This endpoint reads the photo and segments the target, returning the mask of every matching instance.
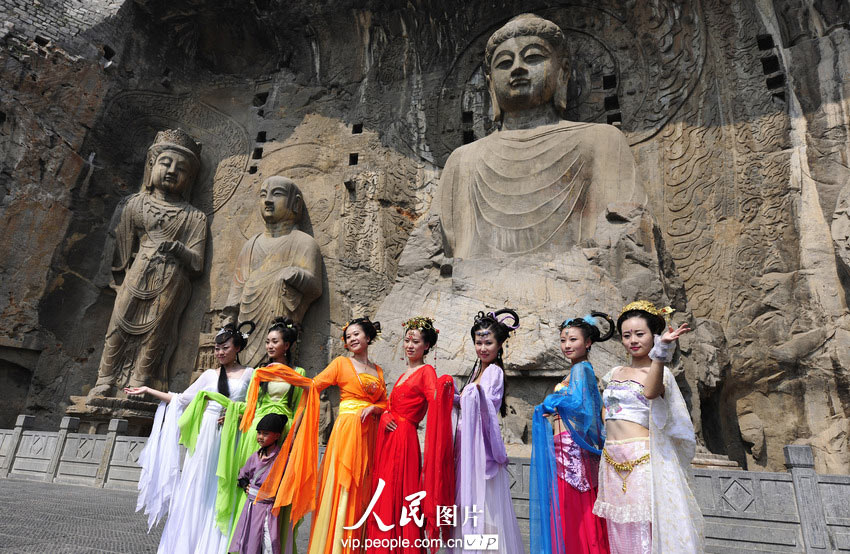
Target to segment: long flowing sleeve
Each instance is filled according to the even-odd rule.
[[[546,397],[542,403],[535,407],[532,425],[532,446],[530,488],[530,541],[532,554],[564,554],[566,546],[561,521],[561,503],[558,492],[556,473],[557,469],[552,427],[545,415],[557,413],[575,443],[585,450],[599,456],[605,436],[601,413],[602,402],[591,363],[582,362],[571,367],[569,386]]]
[[[571,368],[570,381],[566,389],[547,396],[542,405],[542,412],[548,414],[557,412],[563,422],[569,431],[572,438],[581,448],[600,456],[605,437],[604,427],[601,418],[602,399],[597,387],[595,375],[591,365],[587,362],[582,362]]]
[[[495,473],[498,466],[506,464],[508,459],[499,424],[498,415],[503,400],[504,388],[504,374],[502,368],[493,364],[486,369],[480,380],[481,405],[480,416],[483,429],[485,451],[487,455],[487,461],[486,478],[491,478]]]
[[[652,520],[653,552],[704,552],[704,520],[692,491],[693,478],[690,463],[694,455],[695,437],[690,415],[674,377],[669,369],[664,367],[664,378],[665,395],[650,400],[650,459],[652,478]]]
[[[201,390],[211,387],[217,375],[216,370],[207,370],[191,385],[182,393],[172,393],[171,403],[160,402],[154,420],[152,431],[141,454],[138,462],[142,469],[138,485],[139,493],[136,510],[143,510],[148,517],[149,529],[158,523],[168,512],[172,496],[180,479],[181,452],[180,443],[180,429],[179,422],[184,410]]]
[[[285,381],[295,386],[308,387],[302,396],[297,409],[295,419],[301,418],[301,426],[296,434],[296,426],[292,426],[269,473],[258,494],[258,501],[274,497],[273,512],[277,516],[282,506],[291,505],[291,521],[297,521],[315,508],[315,493],[318,469],[318,442],[319,386],[328,387],[332,378],[329,373],[335,371],[337,359],[331,365],[317,377],[316,382],[321,377],[321,383],[314,384],[314,380],[301,375],[289,367],[282,364],[274,364],[255,370],[256,379],[251,380],[246,401],[247,407],[242,420],[242,428],[243,432],[249,428],[253,421],[260,383],[264,381]]]
[[[180,443],[187,447],[188,452],[191,454],[194,452],[204,413],[208,400],[214,400],[226,408],[229,406],[230,402],[229,398],[217,392],[206,390],[195,395],[192,401],[184,411],[179,420],[180,436]]]
[[[438,526],[436,517],[437,505],[447,506],[453,504],[455,496],[455,472],[452,442],[452,412],[454,401],[454,382],[451,376],[446,375],[437,378],[433,368],[424,375],[424,392],[429,403],[427,418],[425,444],[423,475],[423,488],[426,492],[423,504],[423,512],[426,518],[427,531],[429,538],[448,537],[452,530],[447,526]]]
[[[545,414],[546,407],[542,404],[535,407],[532,425],[532,445],[529,499],[530,539],[531,554],[564,554],[564,541],[561,526],[560,507],[556,479],[556,463],[553,439],[553,429]],[[552,529],[553,522],[556,528]]]
[[[203,372],[184,392],[177,394],[172,394],[172,398],[170,405],[178,408],[181,413],[194,399],[197,394],[203,390],[212,390],[216,389],[216,382],[218,378],[218,370],[209,369]]]
[[[457,479],[459,486],[457,497],[459,506],[469,506],[481,504],[486,497],[486,480],[494,478],[501,466],[507,463],[507,455],[498,424],[497,411],[501,401],[500,395],[503,390],[503,376],[501,368],[491,364],[484,371],[478,384],[465,387],[461,394],[460,461]],[[482,533],[484,528],[483,518],[478,518],[474,521],[466,522],[462,525],[462,534]]]
[[[177,408],[161,401],[155,415],[152,431],[140,456],[138,463],[142,467],[138,485],[139,494],[135,511],[143,510],[148,517],[148,527],[149,531],[167,513],[171,498],[180,478],[180,458],[178,418],[179,414]]]
[[[244,402],[230,401],[225,405],[226,409],[225,417],[221,430],[221,440],[216,475],[218,480],[215,511],[216,509],[216,523],[225,534],[231,521],[232,513],[238,494],[236,485],[238,469],[243,462],[242,458],[238,455],[238,441],[242,439],[239,432],[239,421],[245,407]]]
[[[227,410],[222,427],[222,436],[235,436],[239,420],[239,410],[234,408],[231,401],[228,397],[216,392],[205,390],[199,392],[183,413],[179,420],[180,434],[180,442],[185,445],[191,455],[194,451],[208,401],[215,401]],[[219,453],[216,474],[218,478],[218,488],[235,494],[236,475],[240,464],[236,458],[234,445],[230,443],[229,448],[220,448]],[[215,511],[216,515],[216,523],[222,533],[227,534],[229,530],[232,507],[233,494],[216,495]]]

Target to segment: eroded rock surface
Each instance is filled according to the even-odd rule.
[[[7,0],[0,5],[6,24],[1,33],[0,193],[3,226],[0,372],[44,425],[57,423],[71,395],[84,394],[94,384],[114,294],[99,286],[98,263],[110,216],[121,199],[138,190],[142,177],[138,161],[158,130],[181,126],[203,143],[203,173],[191,201],[208,215],[211,239],[204,266],[179,325],[178,344],[169,369],[169,389],[182,390],[197,366],[200,338],[214,328],[224,310],[237,256],[244,241],[264,229],[255,212],[256,195],[264,178],[284,174],[300,185],[309,216],[302,229],[317,240],[324,260],[323,296],[306,312],[297,361],[312,373],[341,351],[338,328],[353,315],[375,315],[397,279],[427,270],[453,294],[473,286],[462,263],[445,276],[427,241],[411,233],[438,193],[436,183],[451,151],[494,130],[481,60],[487,36],[528,5],[516,1],[451,3],[268,2],[100,1],[79,9],[53,2],[30,3]],[[698,329],[682,346],[683,372],[702,439],[711,452],[726,454],[749,468],[782,469],[784,443],[812,443],[819,472],[849,472],[850,362],[847,290],[848,90],[850,36],[847,2],[719,0],[641,3],[606,0],[592,5],[564,5],[539,11],[563,28],[573,55],[567,111],[571,120],[621,126],[658,228],[645,228],[639,236],[659,237],[664,249],[638,245],[622,226],[610,235],[616,247],[582,246],[563,255],[575,272],[556,276],[567,288],[573,275],[597,275],[602,266],[620,290],[663,290],[673,305],[688,309]],[[533,364],[559,374],[556,344],[521,344],[522,334],[508,348],[517,372]],[[564,304],[525,319],[545,331],[584,305]],[[595,309],[618,310],[622,297],[602,298],[608,282],[601,279],[590,287]],[[540,400],[556,377],[532,379],[522,397],[529,406]],[[599,371],[624,359],[613,342],[591,355]],[[654,275],[678,275],[681,283],[641,282],[641,266]],[[486,268],[504,291],[517,274]],[[441,345],[459,352],[464,337],[440,336]],[[458,316],[451,309],[436,322],[441,329]],[[384,355],[376,361],[389,370],[400,361]],[[401,251],[425,251],[425,264]]]

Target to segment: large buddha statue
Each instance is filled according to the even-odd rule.
[[[672,282],[661,276],[652,218],[646,208],[644,188],[637,183],[635,162],[624,134],[613,125],[565,121],[570,63],[565,36],[557,25],[530,13],[515,17],[490,36],[484,54],[484,64],[497,130],[485,137],[457,148],[448,158],[429,212],[419,220],[401,255],[396,283],[375,316],[386,322],[385,341],[375,347],[388,359],[399,354],[394,330],[401,328],[402,314],[414,313],[434,316],[447,331],[437,348],[442,370],[461,375],[471,363],[466,337],[469,322],[482,307],[519,309],[524,323],[513,338],[507,363],[531,376],[559,373],[563,362],[557,355],[557,324],[568,314],[582,314],[594,310],[611,310],[638,297],[668,303],[664,283]],[[602,367],[620,353],[602,344],[595,354]]]
[[[565,121],[570,63],[564,34],[556,24],[531,14],[519,15],[494,32],[486,44],[484,64],[497,130],[483,138],[455,149],[447,160],[430,211],[419,220],[400,257],[396,282],[374,317],[384,322],[384,340],[374,345],[376,359],[400,358],[402,321],[412,313],[434,317],[443,333],[434,351],[438,372],[468,377],[476,355],[466,332],[480,309],[514,308],[523,320],[505,348],[508,414],[502,426],[506,442],[520,442],[530,437],[531,399],[541,398],[564,373],[566,363],[558,349],[558,324],[566,318],[598,310],[611,313],[639,297],[686,312],[685,292],[661,240],[662,235],[646,205],[646,195],[636,176],[636,165],[624,134],[613,125]],[[593,364],[601,370],[621,363],[622,349],[612,341],[594,345]],[[386,374],[388,382],[399,376],[391,367]]]
[[[259,209],[266,226],[265,232],[256,235],[246,242],[239,255],[227,304],[239,313],[239,321],[251,320],[257,324],[257,331],[252,334],[240,358],[242,363],[255,367],[265,356],[264,344],[266,332],[276,317],[288,317],[300,324],[309,306],[322,294],[322,256],[315,238],[295,228],[304,215],[305,206],[300,190],[290,178],[274,176],[263,181],[259,196]]]
[[[565,121],[562,116],[567,104],[567,87],[570,70],[565,37],[558,25],[534,15],[524,14],[511,20],[491,36],[486,47],[484,64],[495,118],[499,129],[486,137],[458,148],[448,158],[440,184],[441,214],[445,255],[457,258],[491,258],[549,251],[560,251],[594,237],[599,216],[610,202],[644,202],[644,192],[635,180],[635,163],[624,135],[612,125]]]
[[[109,285],[118,291],[108,327],[96,385],[89,393],[89,397],[115,397],[118,388],[144,386],[165,390],[168,383],[167,367],[177,342],[179,320],[191,294],[191,279],[202,273],[207,233],[207,219],[204,213],[187,202],[200,168],[200,146],[182,129],[159,132],[147,154],[142,190],[124,199],[115,210],[110,226],[105,263],[111,264],[113,280]]]

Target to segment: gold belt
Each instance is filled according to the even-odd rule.
[[[615,471],[622,480],[622,490],[624,494],[627,489],[627,479],[636,466],[644,464],[648,462],[650,458],[650,453],[647,453],[640,457],[634,460],[629,460],[622,462],[617,462],[608,454],[607,450],[603,448],[603,455],[604,459]]]
[[[352,399],[341,400],[339,407],[339,415],[348,414],[357,414],[360,410],[369,406],[373,405],[372,403],[364,400]]]

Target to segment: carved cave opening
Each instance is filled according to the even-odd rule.
[[[261,107],[265,105],[267,101],[269,94],[268,92],[262,92],[264,93],[259,93],[254,96],[253,103],[254,107]]]
[[[774,48],[774,41],[772,36],[768,34],[761,34],[756,37],[758,49],[761,50],[769,50]]]
[[[32,372],[24,367],[8,360],[0,359],[0,389],[3,393],[4,402],[0,403],[0,428],[9,429],[14,427],[18,414],[25,413],[26,402],[32,378]]]
[[[747,457],[740,439],[740,432],[734,402],[730,402],[728,392],[721,382],[717,387],[708,388],[699,383],[698,388],[701,418],[701,436],[706,447],[709,451],[715,454],[725,455],[740,465],[743,469],[747,470]]]

